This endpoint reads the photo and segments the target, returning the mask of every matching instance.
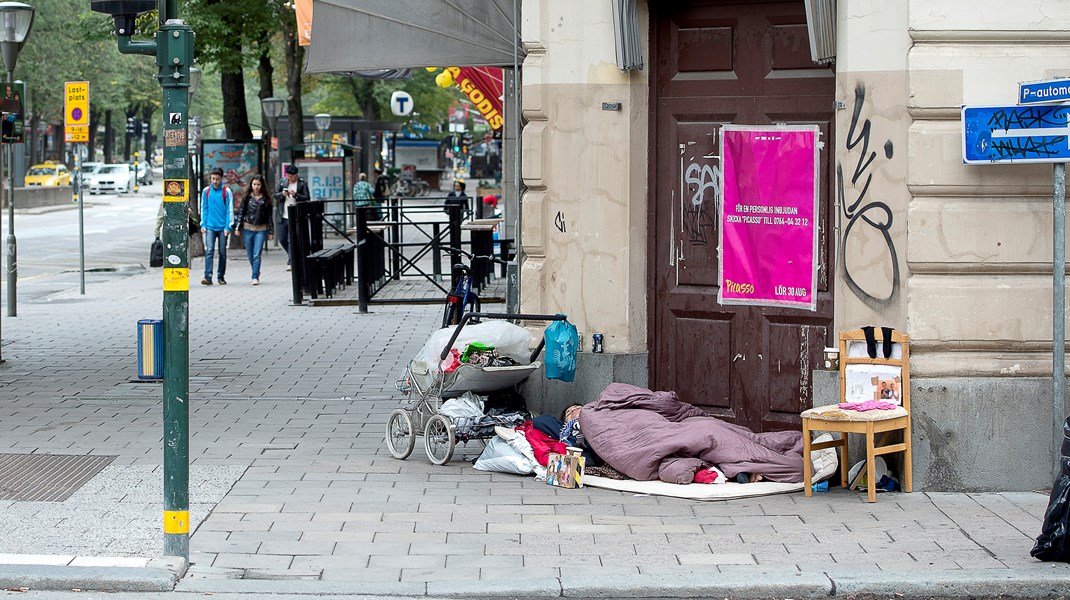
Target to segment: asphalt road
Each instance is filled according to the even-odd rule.
[[[143,271],[148,265],[149,251],[162,189],[158,178],[153,185],[141,187],[138,193],[86,196],[84,211],[85,276],[87,285]],[[19,210],[16,195],[14,220],[17,245],[18,282],[16,286],[18,303],[49,302],[49,296],[59,291],[79,287],[79,212],[75,203],[60,210]],[[8,214],[5,209],[2,216],[0,243],[3,265],[0,280],[0,305],[7,306],[7,258]]]

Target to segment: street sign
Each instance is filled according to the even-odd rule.
[[[392,93],[390,100],[390,104],[392,113],[397,116],[405,116],[411,113],[414,107],[413,103],[413,99],[411,95],[404,91],[399,90]]]
[[[65,82],[66,97],[65,108],[65,125],[70,126],[88,126],[90,121],[89,100],[89,82]]]
[[[1030,82],[1023,82],[1019,84],[1019,97],[1018,101],[1020,105],[1060,102],[1070,101],[1070,79],[1064,79]]]
[[[1070,162],[1070,106],[1062,105],[1044,106],[962,106],[962,137],[963,164],[1022,163],[1055,163]]]
[[[70,143],[89,143],[89,127],[84,125],[80,126],[76,125],[77,126],[65,126],[65,142]]]

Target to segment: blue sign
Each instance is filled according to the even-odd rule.
[[[1070,101],[1070,79],[1060,79],[1055,80],[1019,83],[1019,105]]]
[[[963,149],[963,164],[1022,163],[1047,163],[1070,162],[1070,106],[1062,105],[1044,106],[962,107]]]

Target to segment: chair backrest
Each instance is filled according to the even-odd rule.
[[[908,335],[892,330],[891,335],[891,354],[886,358],[884,354],[884,335],[881,328],[873,328],[876,345],[876,359],[869,355],[866,336],[863,329],[840,332],[840,353],[839,368],[840,374],[840,402],[858,402],[868,400],[884,400],[901,404],[909,413],[910,407],[909,341]]]

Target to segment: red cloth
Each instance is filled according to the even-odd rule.
[[[567,445],[549,436],[533,427],[531,421],[526,421],[524,424],[516,428],[517,431],[522,431],[533,450],[536,458],[540,465],[545,466],[548,464],[548,457],[550,453],[566,454]]]
[[[707,484],[715,483],[721,475],[718,471],[707,469],[700,469],[695,475],[693,479],[694,483]]]

